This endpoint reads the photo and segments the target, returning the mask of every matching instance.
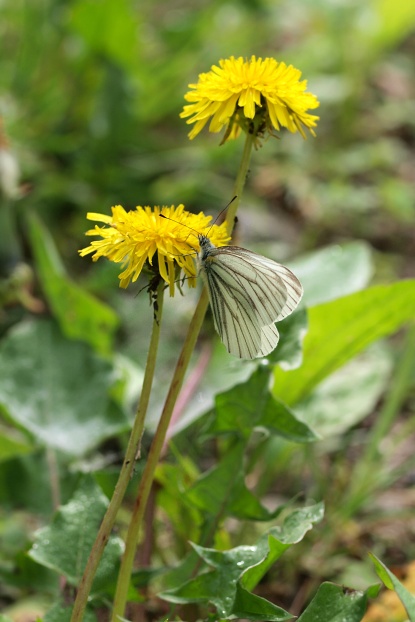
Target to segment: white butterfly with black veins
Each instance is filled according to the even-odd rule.
[[[283,319],[293,312],[302,298],[303,288],[296,276],[287,267],[241,247],[233,246],[215,247],[206,235],[198,234],[200,249],[198,256],[198,266],[207,287],[216,330],[229,353],[239,358],[250,359],[265,356],[274,350],[279,340],[279,333],[274,323]]]

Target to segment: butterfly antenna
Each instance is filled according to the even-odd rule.
[[[228,203],[219,213],[210,227],[207,233],[207,237],[209,237],[209,234],[211,230],[218,220],[222,215],[229,207],[237,197],[237,195],[235,195]],[[184,223],[181,223],[173,219],[162,214],[160,214],[160,217],[169,220],[178,224],[182,226],[186,227],[196,234],[198,238],[200,234],[201,233]]]
[[[212,224],[210,228],[208,234],[212,228],[221,217],[222,215],[236,199],[237,197],[237,195],[235,195],[228,203],[219,213]]]
[[[221,211],[220,211],[213,224],[217,223],[216,222],[221,216],[229,207],[237,198],[237,195],[235,195]]]
[[[201,233],[184,223],[179,222],[173,219],[162,214],[160,214],[160,216],[161,218],[169,220],[181,226],[183,226],[189,229],[197,235],[197,237]]]
[[[183,226],[191,230],[194,233],[189,233],[189,234],[186,239],[187,241],[187,239],[191,234],[199,236],[200,234],[198,231],[189,226],[184,223],[179,222],[173,219],[162,214],[160,214],[160,217],[171,221],[181,226]],[[179,256],[186,256],[194,254],[192,253],[187,254],[189,255],[176,254]],[[193,252],[197,254],[197,250]],[[174,256],[174,253],[170,253],[173,254]]]

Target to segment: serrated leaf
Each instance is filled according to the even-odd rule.
[[[68,338],[81,340],[88,343],[98,352],[104,355],[111,353],[115,331],[119,324],[118,318],[115,312],[109,307],[72,282],[66,274],[51,236],[40,220],[32,213],[29,219],[29,233],[37,270],[46,298],[63,332]]]
[[[272,434],[277,434],[295,442],[308,442],[316,439],[316,436],[306,423],[296,418],[295,414],[282,402],[274,398],[269,391],[269,382],[270,372],[269,368],[259,366],[248,380],[233,387],[229,390],[216,396],[215,403],[217,415],[211,428],[212,433],[237,432],[248,440],[254,428],[261,427],[265,428]]]
[[[369,553],[375,567],[376,572],[387,588],[395,591],[405,608],[410,622],[415,622],[415,596],[408,591],[408,590],[388,568],[384,565],[382,561],[373,554]]]
[[[35,535],[34,543],[28,554],[38,563],[47,567],[66,577],[69,583],[75,586],[79,583],[103,516],[108,505],[108,501],[91,477],[84,477],[69,503],[58,509],[53,518],[51,525],[40,529]],[[92,590],[94,593],[98,592],[116,576],[115,570],[123,550],[123,544],[121,538],[110,536],[96,574]]]
[[[406,280],[391,285],[374,287],[309,309],[309,330],[304,340],[303,363],[300,368],[288,371],[276,368],[274,372],[274,394],[289,405],[293,405],[310,394],[314,387],[349,360],[364,350],[367,346],[380,338],[394,333],[408,321],[415,318],[415,280]]]
[[[242,596],[246,596],[246,592],[237,598],[241,586],[238,587],[238,581],[245,568],[255,563],[256,557],[254,547],[241,546],[226,552],[216,551],[193,545],[194,549],[204,561],[215,568],[213,571],[201,574],[178,588],[163,593],[158,596],[170,602],[183,604],[188,603],[211,603],[216,607],[219,617],[226,619],[237,616],[234,611],[235,604],[238,609],[237,617],[249,619],[256,619],[256,612],[253,618],[247,610],[241,613]],[[269,608],[273,608],[274,620],[285,620],[291,618],[290,614],[268,602]],[[253,601],[255,596],[251,595]]]
[[[291,544],[298,541],[311,527],[313,522],[322,519],[322,504],[295,511],[288,516],[282,527],[275,527],[261,537],[255,546],[240,546],[227,551],[219,551],[192,544],[194,550],[211,570],[207,572],[203,567],[200,574],[177,588],[164,592],[160,596],[166,600],[176,603],[206,602],[215,605],[219,616],[226,619],[235,617],[244,619],[263,620],[286,620],[292,617],[289,613],[267,601],[250,593],[250,589],[254,587],[266,571]]]
[[[271,528],[258,542],[258,550],[262,550],[262,560],[254,566],[248,569],[242,577],[242,585],[247,589],[252,590],[258,583],[268,570],[279,558],[285,550],[302,540],[307,532],[312,529],[313,524],[320,522],[323,518],[324,514],[324,503],[319,503],[312,506],[298,509],[290,513],[285,519],[281,527],[277,526]]]
[[[129,427],[126,414],[108,394],[117,379],[112,363],[98,356],[85,344],[65,339],[54,323],[46,321],[21,323],[9,333],[0,345],[0,403],[11,420],[32,434],[39,443],[55,448],[72,455],[81,455],[106,438]]]
[[[368,598],[370,588],[364,592],[358,591],[333,584],[325,581],[319,588],[316,594],[306,609],[298,619],[298,622],[360,622],[365,614]]]

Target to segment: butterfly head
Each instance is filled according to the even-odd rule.
[[[207,236],[203,234],[198,234],[198,238],[200,247],[199,259],[203,262],[204,261],[208,258],[211,253],[212,249],[216,247],[213,244]]]

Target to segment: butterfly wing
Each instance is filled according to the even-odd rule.
[[[202,271],[207,287],[216,330],[229,353],[240,358],[249,359],[265,356],[275,349],[278,343],[279,337],[278,331],[274,324],[264,326],[260,326],[256,312],[246,295],[241,295],[239,289],[230,288],[223,276],[217,275],[216,268],[212,270],[213,265],[211,261]]]
[[[254,310],[260,326],[269,325],[286,317],[296,308],[301,299],[303,291],[302,287],[296,276],[287,268],[280,264],[255,253],[239,247],[213,248],[209,259],[205,262],[207,269],[214,273],[219,281],[229,288],[240,300],[245,300],[247,305],[251,306]]]
[[[269,354],[278,345],[279,333],[273,322],[282,319],[291,313],[298,304],[302,296],[302,286],[293,273],[284,266],[255,253],[239,247],[229,246],[218,248],[214,246],[206,236],[200,235],[199,240],[201,250],[198,256],[198,263],[207,286],[216,329],[229,352],[237,357],[250,359]]]
[[[245,249],[237,247],[238,251],[238,256],[251,263],[266,280],[269,290],[269,295],[273,294],[277,298],[282,282],[285,288],[287,297],[278,316],[272,321],[280,321],[292,313],[298,305],[301,300],[303,293],[303,288],[300,282],[293,272],[285,266],[263,256]]]
[[[268,326],[261,327],[261,348],[255,357],[261,357],[266,356],[274,350],[278,344],[279,340],[279,333],[277,328],[274,323],[273,323]]]

